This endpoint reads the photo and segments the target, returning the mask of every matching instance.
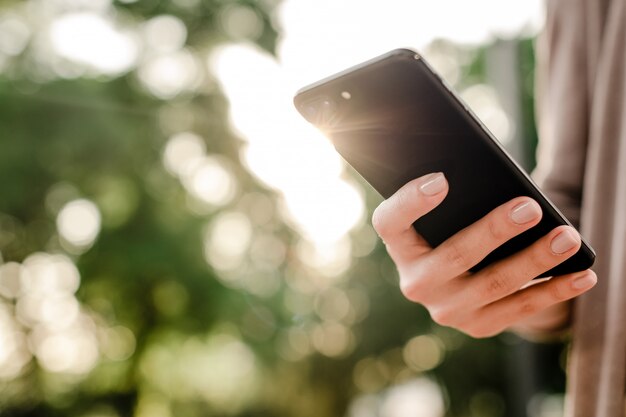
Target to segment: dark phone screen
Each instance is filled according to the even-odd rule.
[[[318,126],[331,139],[337,150],[383,197],[387,198],[409,181],[426,174],[439,171],[445,174],[450,186],[448,195],[442,204],[416,222],[414,227],[431,245],[436,246],[460,230],[476,221],[498,206],[517,196],[532,196],[542,205],[544,217],[538,225],[507,242],[472,269],[477,270],[494,261],[508,256],[529,245],[558,225],[567,224],[484,129],[442,83],[422,59],[407,51],[401,51],[317,85],[299,94],[295,99],[297,108],[309,107],[305,117]],[[558,275],[588,268],[593,262],[593,252],[585,244],[579,253],[542,276]]]

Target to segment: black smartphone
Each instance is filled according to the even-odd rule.
[[[441,79],[417,52],[407,49],[398,49],[301,89],[294,98],[294,104],[303,117],[322,130],[345,160],[386,199],[410,180],[433,172],[443,172],[449,183],[449,194],[439,206],[415,222],[414,227],[433,247],[438,245],[457,232],[478,220],[498,206],[518,196],[530,196],[541,205],[543,217],[539,224],[512,239],[495,250],[471,270],[476,271],[495,261],[506,257],[528,246],[557,226],[571,224],[538,188],[467,106]],[[575,255],[541,276],[561,275],[590,268],[595,258],[594,250],[583,240],[581,248]]]

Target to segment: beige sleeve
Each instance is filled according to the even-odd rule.
[[[537,40],[536,55],[537,59],[536,76],[536,102],[539,137],[539,143],[537,151],[537,166],[532,175],[534,179],[540,187],[575,226],[579,227],[581,199],[588,131],[588,79],[585,49],[584,22],[574,6],[580,0],[548,0],[546,24],[544,31]]]

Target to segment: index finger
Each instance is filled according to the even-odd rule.
[[[413,260],[431,249],[430,245],[416,232],[412,225],[417,220],[432,210],[444,200],[448,190],[448,184],[443,173],[432,173],[409,182],[377,207],[372,216],[372,223],[374,228],[384,242],[391,257],[397,264]]]

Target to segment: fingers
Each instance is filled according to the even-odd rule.
[[[474,318],[464,331],[474,337],[488,337],[497,334],[518,322],[536,315],[557,304],[576,297],[589,290],[597,283],[597,276],[593,271],[587,270],[582,272],[557,277],[526,288],[498,301],[481,308],[474,316]]]
[[[372,220],[374,227],[387,246],[388,251],[400,271],[400,287],[406,297],[425,306],[429,311],[433,320],[442,325],[454,327],[475,337],[484,337],[496,334],[516,323],[531,316],[545,324],[546,309],[558,308],[560,303],[581,294],[595,285],[597,279],[593,271],[567,275],[540,282],[531,280],[558,265],[576,253],[582,244],[579,234],[570,226],[560,226],[528,247],[473,274],[468,271],[501,245],[539,223],[542,216],[540,205],[528,197],[520,197],[500,206],[481,219],[456,234],[433,250],[412,228],[415,221],[437,207],[447,195],[448,185],[442,173],[434,173],[409,182],[375,210]]]
[[[580,247],[581,243],[580,237],[576,230],[568,226],[559,226],[530,246],[507,258],[491,265],[469,278],[461,280],[459,285],[464,285],[469,290],[464,292],[477,302],[479,306],[486,305],[509,295],[517,291],[525,284],[534,278],[558,265],[576,253]]]
[[[401,264],[420,255],[430,249],[429,245],[416,233],[412,226],[415,221],[433,209],[442,202],[448,192],[448,183],[442,173],[434,173],[419,178],[408,183],[397,191],[394,195],[381,203],[374,212],[372,222],[374,228],[387,246],[388,252],[395,262]]]
[[[401,290],[407,298],[423,304],[437,323],[454,327],[475,337],[485,337],[499,333],[513,324],[581,294],[593,286],[597,279],[592,271],[558,277],[531,285],[527,285],[536,277],[561,263],[576,253],[580,249],[581,239],[577,232],[569,226],[560,226],[525,249],[470,275],[469,270],[502,244],[538,224],[542,216],[541,207],[529,197],[519,197],[495,209],[486,216],[456,234],[433,250],[413,229],[413,223],[439,205],[447,195],[448,184],[442,173],[435,173],[411,181],[386,200],[375,210],[372,220],[375,229],[384,241],[400,272]]]
[[[464,273],[477,264],[490,253],[504,243],[539,223],[542,213],[540,206],[533,200],[527,197],[519,197],[498,207],[481,219],[451,237],[428,254],[428,263],[433,271],[422,271],[428,274],[434,274],[436,268],[438,279],[450,280]]]

